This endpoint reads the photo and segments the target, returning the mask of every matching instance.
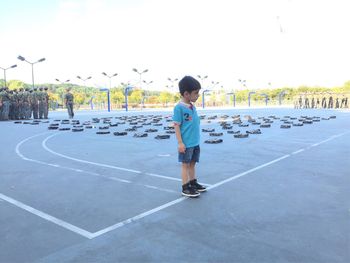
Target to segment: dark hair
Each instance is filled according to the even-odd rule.
[[[195,90],[199,90],[201,89],[201,85],[199,81],[198,81],[194,78],[190,76],[186,76],[182,78],[179,83],[179,91],[182,96],[183,96],[186,91],[190,93]]]

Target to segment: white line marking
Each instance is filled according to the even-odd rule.
[[[24,160],[33,162],[54,167],[59,168],[70,170],[72,171],[84,173],[104,178],[124,183],[132,183],[131,181],[122,179],[115,177],[107,176],[100,174],[88,171],[86,171],[69,167],[61,166],[57,164],[54,164],[48,163],[33,159],[30,159],[26,157],[21,153],[19,149],[22,144],[32,138],[44,134],[42,133],[43,134],[38,134],[22,141],[17,145],[16,149],[16,153]],[[175,191],[168,189],[156,187],[152,189],[154,189],[167,192],[174,193]],[[145,185],[135,183],[140,186],[145,187]]]
[[[121,182],[126,183],[133,183],[130,181],[126,180],[113,177],[108,177],[109,179]]]
[[[150,185],[143,185],[146,187],[157,190],[166,192],[171,193],[178,193],[178,191],[171,190],[158,187]]]
[[[49,152],[55,155],[68,159],[79,162],[84,163],[86,163],[102,167],[106,167],[108,168],[120,170],[134,173],[138,173],[139,174],[143,172],[135,170],[119,167],[100,163],[92,162],[84,160],[71,157],[56,152],[47,147],[46,142],[51,138],[54,136],[58,135],[57,134],[53,134],[53,135],[47,137],[42,143],[43,148]]]
[[[147,175],[160,178],[172,180],[177,181],[182,181],[181,179],[172,177],[165,176],[152,173],[144,173]]]
[[[167,208],[183,201],[187,199],[186,197],[182,197],[174,200],[150,210],[115,224],[111,226],[96,232],[92,233],[77,227],[66,222],[51,216],[8,197],[0,193],[0,198],[21,208],[54,223],[74,232],[86,237],[90,239],[97,237],[111,231],[124,226],[130,223],[135,222],[147,216]],[[231,177],[215,184],[207,188],[209,189],[213,189],[234,180],[270,165],[278,162],[287,158],[291,156],[291,154],[288,154],[261,165],[251,169],[247,171]],[[28,138],[19,143],[16,147],[16,151],[19,156],[23,159],[27,160],[18,150],[19,146],[25,141],[33,137],[40,136],[36,135]],[[323,141],[318,144],[324,143],[333,139],[341,136],[350,132],[346,132],[341,134],[333,136]]]
[[[53,154],[64,158],[79,162],[86,163],[98,166],[125,171],[134,173],[143,174],[155,177],[177,181],[182,181],[181,179],[177,178],[170,177],[162,175],[160,175],[152,173],[147,173],[139,171],[115,166],[101,163],[92,162],[80,159],[75,158],[56,152],[51,149],[46,145],[47,141],[58,134],[54,134],[52,135],[47,137],[42,143],[43,148]],[[202,182],[200,183],[206,186],[210,186],[210,184],[202,183]]]
[[[294,152],[291,153],[293,154],[297,154],[301,152],[305,151],[305,149],[301,149],[299,150],[298,150]]]
[[[172,155],[168,154],[159,154],[156,156],[163,157],[169,157]]]
[[[182,179],[171,177],[160,175],[152,173],[144,173],[147,175],[155,177],[167,179],[177,181],[182,181]],[[202,183],[201,181],[201,184],[206,186],[210,186],[210,184]]]
[[[183,201],[187,199],[186,197],[183,197],[176,199],[167,203],[150,210],[133,217],[130,218],[115,224],[111,226],[96,232],[92,234],[93,239],[94,238],[99,236],[116,229],[124,226],[130,223],[135,222],[145,217],[160,211],[166,208],[174,205]]]
[[[221,185],[231,181],[239,178],[243,176],[251,173],[265,167],[277,162],[281,161],[282,160],[291,156],[292,155],[288,154],[276,159],[275,159],[271,161],[256,167],[246,171],[239,174],[226,179],[211,186],[207,188],[208,190],[213,189]]]
[[[115,224],[111,226],[101,230],[94,233],[93,234],[93,238],[97,237],[111,231],[124,226],[133,222],[135,222],[147,216],[160,211],[181,202],[189,198],[185,197],[181,197],[165,204],[148,211]],[[293,155],[287,154],[283,156],[266,163],[258,166],[249,170],[236,175],[217,183],[209,187],[208,186],[208,190],[213,189],[222,185],[258,170],[285,159]],[[332,138],[328,139],[322,142],[325,142],[348,133],[349,132],[345,132],[345,133],[330,137]]]
[[[62,227],[78,234],[89,239],[93,239],[93,234],[81,228],[75,226],[71,224],[52,216],[45,213],[27,205],[9,197],[0,193],[0,199],[1,199],[28,212],[44,219]]]

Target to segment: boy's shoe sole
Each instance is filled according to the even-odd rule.
[[[193,194],[189,194],[182,192],[182,195],[188,197],[192,198],[196,198],[200,196],[200,193]]]

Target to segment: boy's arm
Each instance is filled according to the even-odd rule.
[[[180,130],[180,126],[179,124],[175,124],[174,126],[177,142],[178,140],[178,150],[180,153],[184,153],[186,150],[186,148],[182,140],[181,132]]]

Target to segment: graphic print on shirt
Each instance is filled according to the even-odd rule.
[[[185,121],[192,121],[192,115],[191,117],[189,113],[184,113],[185,119]]]

